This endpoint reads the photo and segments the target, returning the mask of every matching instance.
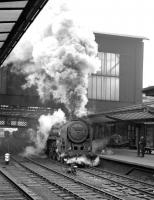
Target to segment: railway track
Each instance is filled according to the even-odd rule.
[[[32,192],[31,192],[24,186],[20,184],[4,170],[1,167],[0,170],[0,199],[3,200],[37,200],[41,200],[40,198],[36,198]]]
[[[112,195],[108,192],[102,190],[78,180],[76,180],[72,177],[65,173],[61,168],[61,173],[56,170],[47,168],[31,161],[26,159],[25,160],[17,158],[11,162],[13,166],[9,166],[8,169],[9,173],[16,177],[17,178],[21,181],[29,188],[37,194],[39,194],[43,199],[55,199],[53,200],[60,199],[76,199],[81,200],[79,199],[86,200],[94,199],[97,200],[123,200],[123,198],[117,196],[112,194]],[[53,194],[55,194],[55,197],[53,198]]]
[[[114,172],[112,172],[105,170],[95,167],[91,168],[90,169],[89,167],[88,172],[92,172],[90,173],[95,174],[99,176],[104,176],[102,177],[107,178],[111,180],[120,182],[121,184],[126,185],[132,187],[130,186],[135,186],[136,189],[140,189],[145,190],[152,194],[153,196],[154,192],[154,178],[153,181],[147,182],[147,180],[143,180],[135,179],[131,177],[124,175],[119,174]]]
[[[150,184],[140,181],[124,176],[118,174],[105,171],[97,169],[98,168],[90,168],[88,169],[78,169],[76,178],[85,183],[87,183],[110,193],[111,194],[118,196],[123,199],[128,199],[135,200],[139,199],[146,200],[153,200],[154,198],[154,185]],[[52,162],[52,166],[50,163],[49,165],[49,161],[43,161],[44,164],[49,167],[60,172],[61,168],[60,162],[58,168],[57,163]],[[40,164],[40,159],[39,162]]]
[[[139,197],[142,199],[154,199],[154,184],[145,183],[145,182],[133,179],[133,178],[128,177],[106,171],[100,170],[96,168],[92,168],[88,169],[82,169],[79,171],[89,174],[89,176],[95,176],[98,178],[103,178],[103,180],[105,180],[110,184],[108,185],[115,188],[116,186],[122,191],[123,189],[129,191],[127,192],[137,197]]]
[[[126,176],[121,175],[96,168],[92,168],[80,169],[77,170],[77,175],[73,176],[66,173],[67,167],[58,163],[50,161],[46,159],[32,159],[34,160],[21,159],[18,157],[15,161],[11,161],[12,165],[7,169],[10,174],[18,179],[32,191],[43,199],[59,199],[57,200],[66,199],[79,199],[86,200],[93,199],[98,200],[96,199],[108,200],[112,199],[119,200],[154,200],[154,185],[135,180]]]

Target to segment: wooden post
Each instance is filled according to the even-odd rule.
[[[141,155],[140,154],[139,141],[140,136],[139,131],[139,127],[137,126],[135,127],[136,135],[136,140],[137,152],[137,156]]]

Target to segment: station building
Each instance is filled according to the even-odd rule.
[[[142,84],[143,78],[143,58],[144,40],[147,38],[141,37],[137,37],[125,35],[119,35],[100,33],[95,33],[97,43],[99,52],[98,55],[101,60],[101,65],[100,69],[96,74],[92,74],[89,78],[88,96],[89,100],[88,107],[89,114],[87,118],[88,121],[93,124],[95,135],[95,139],[102,139],[106,138],[110,146],[120,146],[134,148],[138,148],[138,144],[140,136],[144,136],[146,138],[147,146],[154,149],[154,101],[143,102]],[[149,90],[145,92],[151,92]]]
[[[95,135],[94,139],[100,139],[107,140],[109,145],[109,146],[116,147],[127,147],[135,149],[138,148],[139,137],[144,136],[146,139],[147,147],[154,148],[154,101],[150,101],[152,102],[144,102],[144,103],[131,106],[124,107],[94,114],[89,114],[86,119],[87,120],[92,124],[94,131]]]
[[[142,37],[138,37],[125,35],[119,35],[103,33],[95,33],[95,38],[98,45],[98,51],[99,51],[98,55],[101,61],[101,65],[100,69],[96,74],[92,74],[89,78],[88,97],[89,100],[88,107],[89,112],[98,113],[96,112],[105,111],[131,105],[138,104],[142,102],[142,91],[143,69],[143,53],[144,45],[143,40],[147,38]]]
[[[142,93],[143,91],[143,101],[149,101],[154,100],[154,86],[148,86],[150,87],[143,88]]]

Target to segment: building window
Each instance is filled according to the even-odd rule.
[[[98,55],[101,61],[101,65],[99,70],[95,73],[97,74],[92,74],[89,76],[88,89],[88,98],[91,99],[106,100],[115,101],[119,101],[119,71],[120,55],[118,54],[109,53],[99,52]]]

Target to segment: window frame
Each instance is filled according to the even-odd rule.
[[[101,70],[99,72],[93,73],[89,75],[88,88],[88,99],[97,100],[112,101],[116,101],[117,103],[120,99],[120,59],[120,54],[118,53],[104,52],[102,51],[97,54],[103,54],[104,56],[104,61],[102,58],[101,61],[101,67],[100,65]],[[109,69],[111,73],[112,68],[112,57],[114,54],[115,60],[115,65],[116,67],[118,66],[118,70],[117,68],[115,68],[115,72],[114,74],[112,73],[108,74],[107,71],[107,58],[110,54],[110,60],[109,65],[110,65]],[[103,70],[102,60],[103,60],[103,63],[105,63],[104,68]],[[98,84],[100,82],[101,85],[98,89]],[[113,89],[112,85],[115,84],[115,86]],[[101,77],[100,81],[99,82],[99,77]],[[109,92],[107,92],[107,91],[109,87]],[[99,90],[100,92],[102,94],[99,94]],[[94,79],[96,79],[95,81],[94,83]],[[116,60],[118,59],[118,62]],[[111,94],[115,93],[114,94],[114,95]],[[116,64],[118,63],[118,65]],[[115,81],[114,79],[115,77]],[[89,89],[90,87],[90,91]]]

